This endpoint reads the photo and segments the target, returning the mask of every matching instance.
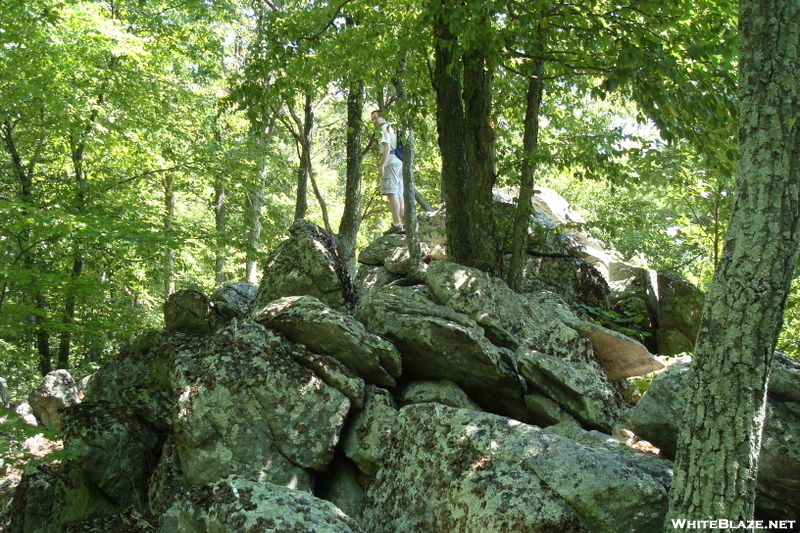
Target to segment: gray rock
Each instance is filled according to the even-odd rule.
[[[45,376],[40,387],[30,392],[28,396],[28,401],[35,417],[43,425],[60,423],[60,412],[67,407],[78,403],[78,391],[75,381],[67,370],[59,369],[51,372]]]
[[[230,476],[225,479],[193,488],[175,503],[160,519],[158,533],[208,532],[245,533],[260,531],[288,532],[299,531],[310,533],[359,533],[363,530],[350,518],[329,502],[316,498],[308,493],[266,483]]]
[[[783,354],[776,354],[774,366],[777,392],[769,395],[762,437],[756,497],[756,514],[779,519],[790,517],[800,517],[800,444],[796,437],[800,432],[800,411],[795,400],[784,401],[793,391],[791,383],[797,383],[800,378],[799,365],[788,362]],[[685,357],[657,374],[646,392],[633,411],[631,428],[635,434],[657,446],[665,457],[674,457],[682,413],[680,394],[686,374],[689,370],[691,358]]]
[[[521,348],[516,354],[521,373],[529,383],[547,397],[553,400],[567,412],[589,426],[602,428],[609,431],[621,417],[621,409],[618,405],[613,391],[597,370],[596,366],[589,363],[570,361],[532,350]]]
[[[350,401],[354,409],[359,410],[363,408],[366,383],[354,371],[333,357],[315,354],[311,352],[302,344],[296,344],[292,347],[291,355],[294,360],[311,371],[326,384],[342,392]]]
[[[14,407],[14,410],[27,425],[34,426],[38,426],[39,423],[33,412],[33,409],[27,401],[23,401],[18,404]]]
[[[656,329],[656,342],[658,353],[664,356],[674,356],[686,353],[690,353],[694,351],[694,343],[685,336],[677,327],[669,326]]]
[[[704,303],[704,295],[697,287],[681,276],[675,273],[659,273],[657,277],[657,283],[659,299],[659,310],[658,321],[660,328],[673,327],[682,333],[689,342],[693,345],[697,337]]]
[[[629,377],[645,375],[650,372],[661,369],[665,366],[652,356],[644,345],[625,335],[593,323],[581,320],[568,320],[567,324],[590,340],[594,353],[602,364],[603,369],[608,378],[613,381],[624,379]]]
[[[396,250],[406,248],[406,236],[401,234],[390,234],[388,235],[383,235],[373,241],[359,253],[358,259],[359,263],[366,265],[384,265],[385,262]]]
[[[210,298],[215,304],[219,312],[225,319],[240,318],[247,314],[257,294],[258,286],[244,281],[240,281],[223,286],[214,292]]]
[[[85,402],[105,403],[115,406],[130,408],[141,418],[163,432],[168,432],[172,426],[172,407],[173,401],[171,376],[175,358],[180,351],[197,349],[199,338],[175,332],[163,331],[150,331],[142,334],[95,372],[85,391]]]
[[[609,284],[612,294],[612,298],[617,302],[633,298],[640,300],[645,303],[649,318],[657,317],[659,313],[658,286],[657,273],[652,270],[620,261],[614,261],[609,266]]]
[[[292,341],[304,344],[312,352],[333,357],[347,366],[368,382],[387,387],[394,387],[396,378],[402,374],[402,363],[400,355],[392,344],[376,335],[368,332],[361,323],[349,316],[332,309],[312,296],[298,296],[281,298],[271,302],[263,308],[254,312],[254,320],[272,329],[279,331]]]
[[[393,442],[364,498],[363,511],[359,521],[367,531],[392,533],[414,531],[587,531],[607,533],[661,531],[667,506],[667,487],[649,473],[638,468],[625,457],[608,450],[588,448],[562,436],[497,415],[454,409],[436,404],[418,404],[400,409],[393,437]]]
[[[473,401],[456,383],[450,380],[438,380],[436,381],[413,381],[406,384],[397,394],[398,401],[401,406],[420,403],[428,403],[432,402],[439,403],[455,408],[461,408],[481,411],[480,406]]]
[[[125,408],[115,408],[102,404],[83,403],[66,409],[63,417],[64,445],[73,457],[72,461],[79,466],[88,479],[99,488],[117,505],[124,506],[145,500],[148,480],[161,451],[162,439],[155,429],[142,422],[134,413]]]
[[[593,266],[583,259],[574,257],[528,256],[523,269],[523,283],[522,292],[528,292],[534,289],[524,286],[528,281],[533,279],[544,283],[567,301],[580,303],[597,308],[608,309],[611,305],[611,293],[607,282],[600,272]]]
[[[270,302],[281,297],[307,295],[315,297],[330,307],[339,310],[349,310],[354,305],[356,298],[355,288],[346,268],[336,252],[335,239],[333,235],[312,223],[304,220],[296,220],[289,230],[291,237],[279,245],[271,254],[267,261],[257,295],[252,308],[259,311]]]
[[[379,287],[383,287],[398,279],[398,276],[389,272],[382,266],[377,266],[360,264],[357,271],[357,278],[355,283],[358,290],[364,292]]]
[[[449,379],[464,387],[470,393],[479,389],[491,392],[495,399],[501,398],[521,400],[526,388],[522,380],[505,359],[500,350],[487,340],[481,328],[470,318],[447,307],[435,304],[413,288],[394,287],[373,290],[359,301],[353,316],[372,330],[391,340],[401,353],[405,372],[418,379],[430,380]]]
[[[361,508],[365,491],[364,486],[361,481],[365,476],[356,465],[345,457],[337,456],[323,479],[319,480],[315,488],[315,494],[319,497],[332,503],[349,517],[357,517]]]
[[[353,461],[364,474],[371,475],[375,473],[377,467],[390,443],[391,436],[397,414],[397,410],[391,395],[385,390],[369,385],[366,391],[366,397],[364,409],[357,413],[349,423],[342,437],[342,448],[346,456]]]
[[[170,295],[163,306],[165,326],[167,330],[179,332],[191,335],[203,336],[214,330],[222,323],[222,319],[217,312],[215,307],[207,296],[197,290],[182,290]]]
[[[295,488],[311,489],[311,470],[325,470],[331,458],[351,402],[345,395],[324,383],[321,379],[293,360],[288,344],[264,327],[253,322],[235,320],[205,340],[202,353],[196,356],[189,353],[176,362],[176,377],[174,427],[182,472],[189,484],[196,485],[216,480],[231,474],[254,475],[263,480]]]

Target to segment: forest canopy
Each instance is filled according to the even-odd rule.
[[[0,372],[14,389],[55,367],[73,367],[88,374],[137,330],[159,326],[161,303],[175,290],[193,288],[205,291],[241,278],[256,282],[266,253],[283,239],[293,218],[305,217],[333,231],[351,234],[358,250],[390,222],[377,183],[378,140],[368,113],[379,108],[395,123],[415,132],[415,185],[434,206],[448,196],[448,123],[442,121],[442,108],[462,96],[450,90],[465,82],[464,131],[493,150],[471,155],[472,166],[485,165],[480,187],[520,188],[523,172],[530,172],[534,185],[554,188],[583,212],[590,230],[627,259],[664,271],[677,271],[704,288],[718,259],[732,203],[736,149],[737,7],[729,1],[620,3],[598,0],[580,3],[406,1],[388,6],[364,0],[322,1],[185,1],[5,0],[0,6],[0,149]],[[781,349],[797,354],[797,293],[790,297]],[[528,107],[537,94],[535,145],[524,142],[532,124]]]

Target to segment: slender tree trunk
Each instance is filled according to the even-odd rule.
[[[462,87],[459,63],[454,56],[454,50],[457,46],[456,37],[448,30],[453,7],[449,5],[450,0],[433,0],[434,14],[433,29],[435,44],[434,88],[436,92],[438,140],[442,159],[442,192],[446,207],[446,226],[448,237],[448,257],[454,262],[466,264],[473,258],[473,249],[470,237],[469,208],[465,186],[469,171],[465,138],[465,119],[462,101]]]
[[[407,277],[412,280],[421,279],[425,267],[422,259],[416,210],[412,207],[405,210],[404,215],[404,222],[406,230],[406,240],[410,257],[410,268]],[[415,193],[414,160],[415,139],[413,130],[407,129],[403,165],[404,201],[406,206],[414,206]]]
[[[298,181],[295,214],[295,219],[305,219],[308,206],[307,195],[309,178],[311,171],[311,152],[313,125],[314,118],[311,93],[305,96],[304,113],[302,123],[297,125],[299,129],[300,159],[300,163],[298,167],[297,176]]]
[[[227,207],[226,203],[227,191],[222,179],[216,179],[214,185],[214,190],[215,238],[216,243],[215,258],[215,285],[217,288],[223,286],[226,281],[226,275],[225,270],[227,258]]]
[[[536,156],[538,141],[539,122],[538,118],[543,92],[543,82],[542,78],[544,62],[540,60],[535,64],[534,73],[530,78],[527,93],[527,100],[523,144],[524,159],[522,164],[519,197],[513,225],[512,250],[507,279],[508,286],[516,291],[520,290],[523,278],[523,271],[526,255],[528,232],[532,210],[532,199],[534,192],[534,174],[537,163]]]
[[[164,196],[164,213],[163,224],[165,232],[170,237],[174,228],[174,222],[176,211],[176,198],[174,190],[174,177],[168,176],[163,180]],[[175,250],[171,244],[165,249],[164,264],[164,283],[165,299],[175,292]]]
[[[265,163],[259,171],[259,178],[260,184],[252,191],[247,193],[246,197],[245,214],[245,222],[247,230],[246,241],[245,276],[246,281],[253,284],[257,284],[259,271],[258,266],[258,250],[260,246],[262,225],[261,220],[265,196],[265,187],[266,179],[265,175],[267,170]]]
[[[466,191],[469,213],[469,229],[473,256],[468,264],[494,275],[499,275],[500,250],[497,244],[493,206],[493,188],[496,181],[495,154],[495,134],[492,125],[492,100],[491,87],[493,76],[493,65],[483,50],[474,50],[464,55],[464,111],[466,119],[465,128],[468,166],[469,170]]]
[[[775,343],[795,265],[800,234],[800,125],[795,122],[800,113],[800,23],[800,3],[796,0],[740,0],[740,119],[736,198],[723,252],[708,292],[694,358],[683,394],[685,406],[665,531],[673,531],[673,520],[751,520],[754,512],[754,497],[767,388]],[[712,531],[701,523],[697,531]]]
[[[337,246],[338,252],[352,280],[356,275],[356,262],[355,251],[357,234],[362,220],[361,213],[362,152],[361,145],[362,141],[364,100],[364,80],[357,80],[352,82],[348,96],[347,105],[347,130],[346,157],[347,161],[344,210],[340,223]]]

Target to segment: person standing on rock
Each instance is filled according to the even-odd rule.
[[[381,155],[379,169],[380,193],[387,196],[389,210],[392,216],[393,222],[391,228],[385,233],[404,233],[403,221],[404,211],[402,170],[404,165],[394,152],[397,146],[397,132],[386,119],[381,116],[380,110],[376,110],[371,113],[371,120],[381,131],[380,145],[381,149]]]

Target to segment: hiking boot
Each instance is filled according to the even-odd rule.
[[[386,231],[385,230],[384,235],[395,234],[403,234],[406,232],[402,223],[399,224],[392,224],[390,228]]]

